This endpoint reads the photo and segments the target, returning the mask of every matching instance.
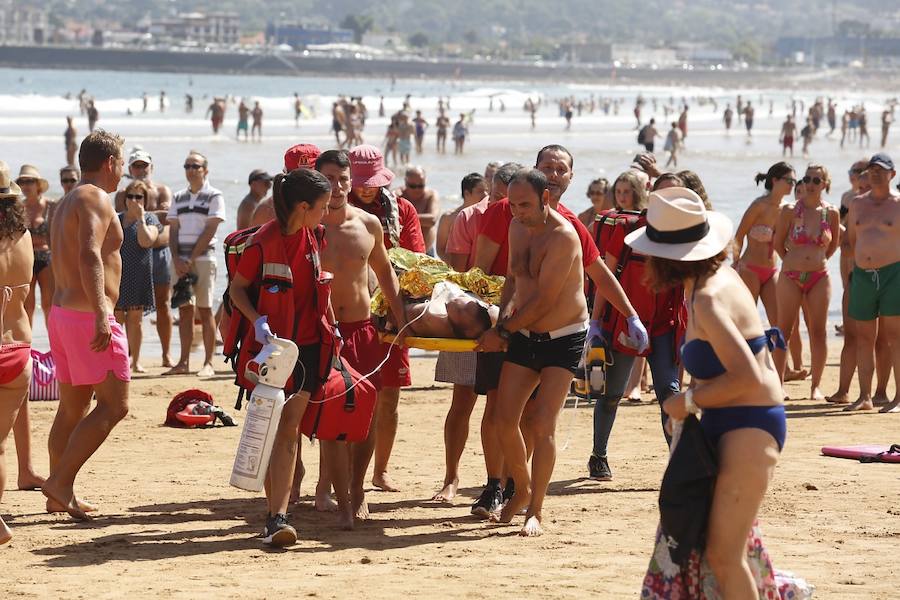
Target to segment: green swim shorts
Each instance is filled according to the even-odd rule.
[[[855,266],[851,274],[849,303],[848,312],[851,318],[862,321],[871,321],[880,316],[900,316],[900,261],[877,269],[865,269]]]

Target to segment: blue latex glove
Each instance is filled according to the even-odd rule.
[[[628,336],[634,343],[639,354],[642,353],[649,347],[649,337],[646,329],[637,315],[633,315],[627,318],[628,330]]]
[[[258,343],[265,345],[268,343],[269,339],[275,337],[267,321],[267,316],[263,315],[254,322],[255,338]]]
[[[591,346],[603,344],[605,340],[604,340],[601,322],[599,319],[590,319],[590,325],[587,336],[587,342],[588,346]]]

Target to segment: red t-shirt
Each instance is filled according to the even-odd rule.
[[[414,252],[425,253],[426,249],[418,214],[414,206],[407,200],[403,198],[397,198],[400,230],[399,235],[399,242],[401,247]],[[383,216],[383,207],[378,199],[368,204],[359,201],[352,193],[349,199],[352,205],[376,216],[380,220]],[[385,247],[389,250],[392,246],[389,234],[385,231],[384,239]]]
[[[507,271],[509,250],[508,243],[508,233],[510,224],[513,218],[508,199],[504,198],[490,205],[482,217],[479,235],[484,235],[500,247],[491,268],[491,275],[506,275]],[[569,221],[575,229],[582,247],[583,266],[586,267],[594,262],[600,255],[591,235],[587,229],[572,212],[559,202],[556,211]]]
[[[293,280],[296,334],[292,339],[298,346],[314,344],[320,341],[318,325],[318,311],[315,300],[316,294],[316,265],[318,261],[319,247],[312,232],[308,229],[302,228],[296,233],[289,236],[283,236],[285,251],[289,261]],[[250,246],[243,252],[237,267],[237,272],[250,281],[259,282],[262,266],[262,249],[258,246]],[[273,331],[274,335],[289,337],[291,332]],[[271,293],[264,289],[260,289],[260,294]]]

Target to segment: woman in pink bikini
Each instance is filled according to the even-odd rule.
[[[822,200],[822,193],[830,191],[831,180],[824,166],[810,163],[803,178],[796,185],[796,204],[783,206],[775,231],[774,242],[775,251],[782,257],[782,275],[777,284],[777,298],[778,326],[792,338],[799,310],[803,306],[810,342],[812,371],[810,399],[824,401],[825,397],[819,389],[827,355],[826,325],[831,290],[827,267],[827,261],[839,247],[840,237],[839,210]],[[786,361],[786,351],[776,349],[774,356],[776,366],[783,380]]]
[[[4,447],[9,433],[27,396],[31,372],[31,325],[24,305],[30,289],[34,257],[31,236],[27,230],[24,204],[20,201],[21,191],[17,184],[11,181],[6,164],[0,161],[0,283],[0,362],[0,497],[6,486]],[[0,546],[11,539],[11,532],[0,516]]]
[[[753,201],[744,214],[735,235],[733,255],[735,259],[733,265],[757,301],[761,299],[769,322],[773,325],[778,323],[776,294],[777,274],[778,270],[773,241],[775,228],[785,197],[791,194],[797,181],[793,167],[782,161],[771,166],[767,173],[758,173],[755,179],[757,185],[763,181],[766,193]],[[800,336],[792,336],[790,350],[795,369],[787,369],[785,375],[787,381],[805,379],[808,374],[802,367],[802,344]],[[747,241],[746,250],[741,254],[745,237]]]

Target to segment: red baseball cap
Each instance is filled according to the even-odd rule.
[[[315,169],[315,163],[321,152],[321,151],[316,145],[302,143],[289,148],[284,155],[284,166],[285,172],[289,172],[299,168]]]
[[[384,158],[381,152],[377,147],[370,145],[359,145],[349,151],[349,160],[351,164],[351,183],[353,187],[383,187],[389,185],[394,179],[394,173],[384,165]]]

